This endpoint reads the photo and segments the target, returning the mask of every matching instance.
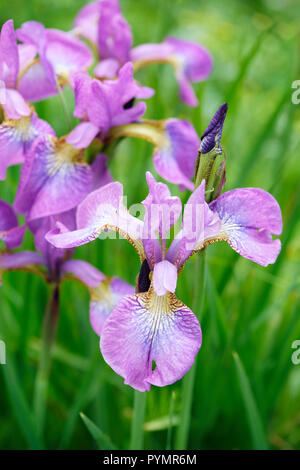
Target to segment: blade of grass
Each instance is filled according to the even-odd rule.
[[[247,416],[251,435],[252,436],[253,446],[255,450],[264,450],[269,448],[263,425],[263,422],[251,388],[249,380],[243,365],[237,353],[233,351],[233,357],[236,369],[238,379],[243,401]]]
[[[93,423],[87,416],[80,412],[80,416],[89,432],[96,442],[99,449],[102,450],[116,450],[117,448],[112,442],[109,436],[108,436],[102,432],[100,428]]]
[[[143,443],[144,437],[143,428],[145,412],[146,402],[146,392],[141,392],[134,390],[134,408],[132,424],[131,437],[130,450],[143,450]]]
[[[2,367],[4,380],[5,380],[6,387],[13,411],[19,426],[27,442],[30,449],[35,450],[43,449],[43,445],[42,442],[38,436],[37,430],[29,407],[25,396],[17,375],[12,357],[9,355],[7,358],[7,365]]]

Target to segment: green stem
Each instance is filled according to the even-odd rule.
[[[146,400],[146,392],[134,391],[134,407],[132,424],[130,450],[142,450],[143,448],[144,435],[143,428],[145,414]]]
[[[45,312],[43,324],[42,343],[39,364],[35,383],[33,403],[34,412],[36,420],[39,436],[43,437],[46,412],[47,393],[51,359],[51,353],[52,347],[55,337],[57,326],[59,311],[59,286],[55,284],[56,285],[51,286],[51,293]]]
[[[189,436],[193,397],[194,385],[196,376],[197,364],[197,356],[194,363],[194,364],[183,380],[182,391],[182,403],[180,413],[180,421],[177,430],[175,446],[175,450],[185,450],[187,446]],[[195,285],[194,289],[195,295],[193,305],[193,311],[201,320],[204,302],[205,276],[205,252],[203,249],[197,256],[195,270]]]
[[[55,77],[56,84],[58,91],[58,92],[61,102],[67,125],[70,131],[72,128],[72,123],[70,115],[68,108],[63,91],[56,76]]]

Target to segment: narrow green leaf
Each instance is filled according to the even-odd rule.
[[[8,394],[15,417],[22,432],[27,442],[30,449],[37,450],[43,449],[43,445],[38,436],[37,430],[30,410],[22,388],[17,376],[12,357],[8,356],[6,365],[2,367],[3,375],[5,381]]]
[[[264,429],[262,422],[263,422],[258,409],[253,392],[250,385],[249,380],[243,365],[237,353],[233,351],[233,357],[236,369],[243,400],[248,420],[251,436],[252,436],[253,446],[255,450],[261,450],[268,449],[268,444]]]
[[[91,421],[87,416],[80,412],[80,416],[91,435],[94,439],[96,441],[97,445],[100,450],[116,450],[117,448],[112,442],[109,436],[102,432],[102,430]]]

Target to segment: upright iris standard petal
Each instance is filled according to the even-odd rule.
[[[100,15],[98,25],[98,46],[99,54],[101,59],[113,58],[119,61],[120,64],[123,64],[129,60],[131,46],[133,40],[130,26],[123,17],[121,12],[118,0],[102,0],[100,4]]]
[[[2,200],[0,200],[0,239],[4,242],[7,249],[11,249],[16,248],[21,245],[23,238],[25,230],[25,226],[18,226],[18,220],[13,210],[9,204]]]
[[[140,391],[149,391],[151,385],[164,386],[179,380],[190,368],[201,345],[202,337],[199,323],[192,311],[176,298],[174,294],[169,293],[164,296],[158,297],[151,288],[149,292],[124,297],[110,315],[104,325],[101,336],[100,345],[101,351],[105,360],[115,371],[125,379],[125,383]]]
[[[213,62],[212,58],[208,51],[203,47],[195,43],[171,37],[170,37],[160,44],[146,44],[135,47],[131,52],[130,58],[134,63],[135,69],[157,62],[162,62],[169,63],[174,69],[175,73],[180,89],[180,95],[183,102],[190,106],[196,106],[198,102],[190,83],[204,80],[211,74]]]
[[[214,240],[224,240],[228,242],[233,249],[243,256],[261,265],[266,266],[275,262],[281,249],[281,244],[279,240],[272,240],[272,234],[279,236],[282,230],[282,219],[280,207],[272,195],[262,189],[256,188],[244,188],[242,189],[234,189],[223,194],[209,205],[210,209],[217,214],[222,223],[221,228]]]
[[[97,45],[98,41],[98,24],[100,16],[101,8],[101,0],[100,0],[89,3],[82,8],[77,15],[74,22],[75,32],[76,33],[90,41],[92,44]]]
[[[55,246],[59,248],[69,248],[82,245],[91,241],[97,238],[101,232],[111,230],[116,231],[126,238],[135,246],[139,253],[142,259],[144,256],[144,251],[142,246],[141,237],[143,227],[143,223],[138,219],[130,215],[128,211],[122,203],[123,193],[123,187],[119,182],[113,182],[90,193],[79,206],[77,212],[77,226],[78,230],[72,231],[67,230],[59,224],[57,229],[52,231],[47,234],[46,239]]]
[[[3,24],[0,35],[0,60],[1,64],[0,71],[0,80],[4,81],[6,87],[12,89],[16,86],[19,68],[19,60],[18,51],[15,32],[14,29],[14,25],[12,20],[8,20],[7,22]]]
[[[114,277],[112,278],[107,278],[100,283],[98,287],[90,289],[91,300],[90,305],[90,319],[91,325],[95,332],[100,336],[105,322],[113,310],[125,295],[134,295],[134,287],[121,279]]]
[[[0,126],[0,180],[5,179],[6,175],[6,169],[10,166],[16,164],[23,163],[26,155],[34,141],[38,136],[45,135],[54,135],[54,131],[46,121],[39,119],[34,112],[30,117],[23,117],[17,120],[8,120],[3,122]]]
[[[167,185],[161,182],[157,182],[151,173],[147,171],[146,177],[149,188],[149,193],[146,199],[142,203],[146,209],[145,224],[146,222],[150,234],[154,235],[156,233],[161,238],[166,238],[167,235],[171,228],[177,221],[181,213],[182,207],[181,200],[177,197],[171,196],[170,191]]]
[[[205,240],[209,240],[219,233],[221,226],[221,222],[217,214],[213,212],[205,201],[205,181],[203,180],[199,187],[194,190],[187,202],[184,209],[182,229],[177,235],[170,245],[167,255],[167,260],[176,265],[178,269],[182,267],[188,258],[196,251],[201,250],[204,246]]]
[[[22,213],[27,213],[28,221],[54,214],[58,214],[70,210],[78,205],[90,191],[92,184],[92,173],[90,167],[85,163],[83,153],[73,147],[62,139],[57,139],[51,136],[47,136],[37,139],[30,151],[22,168],[21,179],[14,205],[17,212]]]

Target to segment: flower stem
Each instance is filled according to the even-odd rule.
[[[42,344],[34,391],[33,405],[38,431],[41,439],[43,436],[46,412],[47,393],[51,359],[51,352],[56,332],[59,312],[59,286],[56,284],[51,287],[51,294],[44,315],[42,339]]]
[[[134,395],[134,407],[132,424],[130,450],[142,450],[143,448],[144,435],[143,428],[145,414],[146,400],[146,396],[147,396],[146,392],[140,392],[135,390]]]
[[[66,101],[61,85],[59,83],[57,76],[55,76],[55,79],[58,92],[61,102],[67,125],[69,130],[73,129],[72,128],[72,124],[70,115]]]
[[[183,380],[182,391],[182,401],[179,425],[177,429],[175,448],[177,450],[185,450],[187,446],[189,436],[191,417],[193,397],[194,385],[196,376],[197,364],[197,356],[194,363],[194,364]],[[195,284],[194,291],[195,295],[193,305],[193,310],[196,315],[201,319],[204,302],[204,298],[205,282],[206,278],[205,273],[205,250],[199,252],[196,259],[195,274]]]

